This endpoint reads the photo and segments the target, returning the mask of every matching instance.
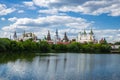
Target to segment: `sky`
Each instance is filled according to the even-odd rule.
[[[88,34],[92,28],[96,39],[99,40],[102,38],[104,38],[109,42],[113,42],[120,41],[120,0],[0,0],[0,36],[1,38],[5,37],[9,38],[13,36],[14,31],[16,31],[18,36],[20,36],[24,31],[28,32],[32,32],[38,36],[38,38],[42,38],[46,35],[47,35],[48,30],[50,30],[51,36],[53,39],[55,34],[56,29],[58,30],[59,34],[60,37],[63,38],[64,32],[67,32],[67,34],[70,39],[78,37],[77,36],[77,34],[85,29]]]

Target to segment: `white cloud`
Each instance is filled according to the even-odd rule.
[[[33,6],[34,5],[33,2],[24,2],[23,1],[24,5],[29,6]]]
[[[76,38],[78,33],[79,32],[84,29],[88,29],[89,27],[89,30],[93,23],[91,20],[90,22],[85,19],[81,18],[77,18],[68,16],[67,15],[63,16],[53,15],[55,16],[50,16],[35,18],[37,19],[27,18],[15,18],[17,17],[9,18],[8,20],[13,22],[13,23],[7,26],[5,26],[1,29],[4,31],[5,31],[7,32],[2,35],[4,36],[9,35],[11,30],[12,32],[16,31],[22,33],[23,33],[24,29],[25,30],[28,32],[34,32],[38,37],[39,38],[43,38],[45,34],[46,36],[49,29],[53,38],[55,34],[55,29],[58,29],[59,30],[59,34],[62,39],[63,37],[64,32],[67,32],[67,34],[70,39],[72,38]],[[119,32],[120,30],[117,30],[117,31],[113,29],[113,30],[108,29],[106,30],[93,30],[95,35],[98,40],[100,40],[100,39],[105,37],[108,41],[109,42],[111,42],[120,41],[119,36],[120,36]]]
[[[81,28],[85,28],[90,26],[91,24],[91,22],[89,22],[86,20],[82,18],[78,18],[67,16],[48,16],[46,17],[40,17],[36,19],[26,18],[22,18],[16,19],[18,18],[14,17],[7,20],[13,21],[17,21],[12,25],[21,26],[28,26],[32,27],[30,26],[37,27],[52,27],[50,28],[64,26],[65,27],[78,28],[76,29]]]
[[[120,32],[119,30],[111,29],[107,29],[105,30],[94,30],[94,31],[96,38],[100,40],[102,38],[106,38],[107,41],[112,43],[118,41],[120,41],[120,36],[119,38]]]
[[[35,7],[33,2],[31,1],[26,1],[22,3],[30,9],[36,9],[36,7]]]
[[[84,9],[84,11],[81,11],[85,14],[98,15],[104,13],[106,13],[112,16],[120,16],[120,11],[119,13],[120,9],[120,3],[119,5],[120,1],[120,0],[113,0],[109,1],[106,0],[102,1],[89,1],[83,4],[82,6]]]
[[[18,13],[24,13],[24,10],[18,10]]]
[[[7,32],[0,30],[0,38],[10,38],[11,33],[9,32]]]
[[[47,12],[48,14],[48,11],[53,12],[51,11],[49,11],[51,10],[57,9],[55,10],[57,11],[61,11],[66,12],[70,11],[75,12],[86,14],[93,15],[99,15],[105,13],[111,16],[120,16],[120,0],[109,0],[111,1],[107,0],[46,0],[48,1],[44,0],[33,0],[33,3],[38,6],[42,7],[46,7],[51,9],[47,11],[48,10],[42,11],[40,12]]]
[[[90,27],[93,23],[86,20],[82,18],[78,18],[67,16],[57,16],[53,15],[55,16],[40,17],[35,19],[27,18],[17,18],[15,17],[7,19],[12,22],[13,22],[13,23],[7,26],[4,26],[2,29],[2,30],[10,32],[8,31],[14,31],[16,30],[18,32],[23,32],[24,30],[38,33],[40,34],[36,36],[43,36],[46,34],[42,34],[46,32],[47,34],[47,30],[51,30],[53,35],[54,35],[54,30],[57,29],[68,29],[66,28],[73,29],[77,29],[77,30],[86,28]]]
[[[7,20],[3,17],[0,19],[3,21]]]
[[[7,19],[12,22],[13,22],[17,21],[17,17],[15,17]]]
[[[56,3],[60,1],[57,0],[33,0],[33,3],[39,6],[41,6],[48,7],[50,3]]]
[[[58,14],[58,10],[56,9],[47,9],[45,10],[41,10],[37,11],[40,13],[47,14],[54,14],[52,15],[57,14]]]
[[[13,8],[6,8],[8,7],[4,4],[0,4],[0,16],[6,15],[15,11],[17,9]]]

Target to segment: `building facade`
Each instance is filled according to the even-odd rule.
[[[92,28],[88,34],[85,30],[83,32],[79,32],[77,37],[76,41],[81,43],[90,42],[94,42],[95,41],[95,37],[93,31],[92,30]]]
[[[24,30],[24,33],[22,35],[18,36],[17,35],[16,31],[15,30],[13,37],[14,40],[19,41],[24,41],[30,39],[34,40],[35,42],[37,40],[37,36],[33,33],[29,32],[30,33],[26,33]]]

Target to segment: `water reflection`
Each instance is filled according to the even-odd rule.
[[[63,54],[59,54],[56,56],[36,56],[31,54],[27,55],[20,54],[15,56],[16,55],[0,55],[0,80],[119,80],[120,78],[120,63],[119,65],[120,59],[120,55],[116,54],[84,54],[66,53],[68,54],[61,53]]]

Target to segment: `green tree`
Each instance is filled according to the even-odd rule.
[[[50,52],[50,44],[49,46],[48,42],[44,41],[40,41],[39,44],[39,46],[38,47],[40,52],[46,52],[44,53],[49,52]]]
[[[10,45],[10,49],[11,51],[9,52],[18,52],[19,50],[19,49],[18,45],[16,41],[11,41]]]
[[[11,41],[7,38],[0,38],[0,52],[5,52],[10,50],[10,43]]]
[[[66,52],[67,50],[67,46],[64,44],[57,44],[54,46],[54,50],[57,52]]]
[[[82,52],[82,47],[80,43],[76,42],[71,42],[73,43],[68,44],[68,51],[71,52]]]

